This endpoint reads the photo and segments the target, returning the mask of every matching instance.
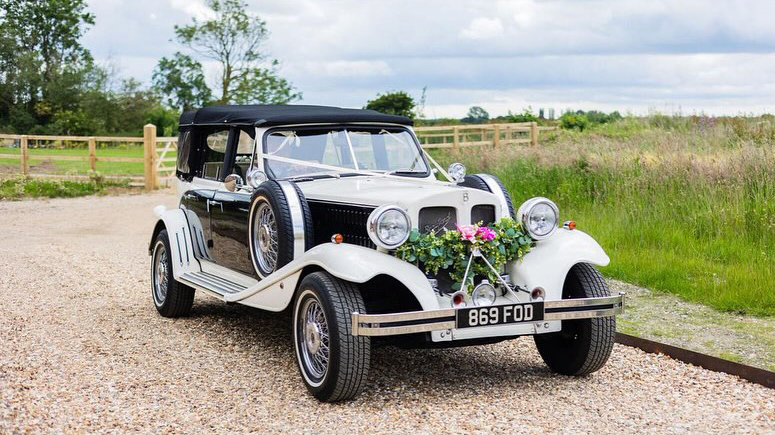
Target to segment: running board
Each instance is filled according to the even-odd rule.
[[[206,292],[214,294],[222,299],[227,295],[239,293],[247,289],[246,286],[228,280],[206,272],[186,272],[178,278],[180,282]]]

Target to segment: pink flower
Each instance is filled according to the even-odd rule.
[[[461,235],[461,240],[468,241],[473,243],[476,241],[476,237],[478,229],[476,225],[464,225],[462,226],[456,225],[457,230]]]
[[[495,239],[496,235],[496,233],[492,230],[486,227],[480,227],[477,232],[477,234],[480,238],[482,240],[486,242],[489,242]]]

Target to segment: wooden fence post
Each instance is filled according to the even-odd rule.
[[[458,134],[459,130],[457,126],[454,126],[453,129],[453,148],[456,149],[459,147],[459,139]]]
[[[88,137],[88,145],[89,167],[92,172],[96,171],[96,137]]]
[[[144,173],[145,177],[144,182],[146,191],[151,191],[155,189],[157,184],[156,169],[156,126],[152,124],[148,124],[144,126]]]
[[[29,171],[29,164],[28,141],[28,135],[22,135],[20,139],[20,161],[21,171],[24,176],[27,176]]]
[[[493,143],[495,148],[498,148],[500,145],[500,128],[499,130],[500,125],[498,124],[494,124],[494,132]]]
[[[537,123],[535,122],[531,122],[530,129],[530,135],[531,145],[533,146],[537,146],[538,144],[538,130]]]

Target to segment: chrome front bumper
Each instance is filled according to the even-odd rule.
[[[361,314],[357,312],[352,312],[352,336],[385,336],[456,329],[457,325],[456,320],[458,310],[472,307],[464,307],[459,309],[455,308],[421,311],[386,314]],[[625,293],[621,293],[616,296],[593,298],[556,300],[543,302],[544,306],[543,321],[569,320],[615,316],[624,312]]]

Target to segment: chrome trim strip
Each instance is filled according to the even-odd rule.
[[[417,325],[411,325],[392,327],[359,327],[357,331],[359,336],[385,336],[406,334],[424,332],[429,332],[439,330],[455,329],[455,320],[442,322]],[[354,335],[356,335],[354,330]]]
[[[545,313],[543,319],[547,321],[558,320],[564,320],[581,319],[603,317],[613,316],[622,313],[621,307],[615,307],[610,309],[598,310],[571,311],[569,312]]]
[[[444,309],[387,314],[378,314],[372,315],[355,312],[351,313],[352,335],[357,336],[384,336],[452,329],[456,328],[455,320],[449,320],[415,325],[381,326],[381,324],[388,323],[419,321],[430,319],[455,317],[458,309],[450,308]],[[615,316],[624,312],[625,293],[620,293],[619,295],[606,297],[548,301],[544,302],[544,321],[580,319]],[[550,309],[566,309],[559,312],[546,312]]]
[[[609,304],[619,304],[623,303],[623,295],[618,295],[616,296],[594,298],[589,298],[569,299],[545,301],[544,303],[545,309],[557,308],[580,307],[595,306]]]
[[[301,202],[294,185],[290,181],[284,180],[275,180],[282,189],[289,207],[292,223],[294,239],[294,259],[299,258],[305,251],[305,242],[304,219]]]
[[[487,174],[475,174],[479,177],[485,182],[490,190],[498,199],[501,210],[501,218],[508,217],[510,218],[508,204],[502,190],[495,179],[491,176]]]

